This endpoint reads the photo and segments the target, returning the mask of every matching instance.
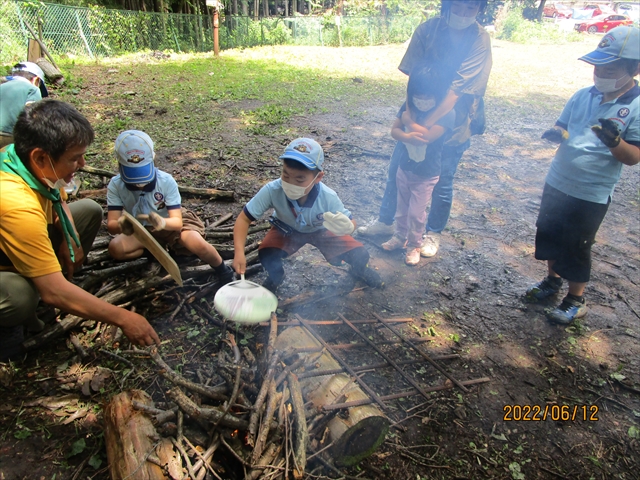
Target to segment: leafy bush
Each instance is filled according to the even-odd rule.
[[[553,23],[541,22],[527,20],[523,17],[521,8],[515,8],[510,10],[501,25],[498,32],[498,38],[511,41],[518,43],[557,43],[577,41],[581,41],[582,37],[579,33],[572,31],[568,32],[560,30],[557,25]]]

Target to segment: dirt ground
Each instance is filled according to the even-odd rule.
[[[469,387],[468,394],[456,388],[387,402],[392,426],[385,442],[373,456],[344,473],[350,477],[408,479],[640,479],[640,233],[638,168],[626,168],[593,249],[593,274],[585,293],[590,313],[575,326],[564,328],[548,323],[544,311],[559,302],[560,297],[538,305],[523,301],[525,288],[545,276],[545,266],[533,257],[535,224],[543,183],[554,149],[539,137],[560,111],[549,112],[496,102],[487,97],[488,129],[484,136],[474,137],[456,175],[454,207],[437,256],[414,267],[405,266],[401,253],[385,253],[376,241],[363,241],[371,255],[371,263],[385,280],[384,289],[365,288],[342,268],[329,266],[317,251],[307,246],[286,261],[287,278],[278,293],[281,301],[311,291],[315,296],[280,309],[280,320],[296,314],[308,319],[359,319],[412,317],[401,331],[422,343],[429,355],[459,354],[459,358],[439,362],[451,376],[461,381],[488,377],[491,381]],[[236,191],[236,202],[230,204],[190,198],[184,202],[211,222],[228,211],[236,214],[263,183],[278,176],[277,156],[290,139],[304,135],[315,137],[326,149],[326,184],[336,191],[361,225],[376,217],[393,143],[387,132],[396,107],[368,106],[366,115],[354,115],[336,103],[324,113],[295,116],[289,132],[260,138],[239,127],[239,117],[230,114],[215,130],[216,154],[196,154],[185,139],[158,153],[157,166],[175,175],[179,183]],[[57,372],[68,372],[73,363],[74,350],[62,340],[15,365],[12,378],[4,377],[0,450],[0,479],[108,479],[100,422],[101,406],[119,386],[93,389],[65,411],[32,406],[38,399],[79,393],[55,380]],[[192,311],[168,320],[182,294],[177,290],[147,306],[147,314],[163,339],[170,339],[171,359],[189,374],[208,367],[218,348],[216,340],[206,341],[191,332],[205,324]],[[73,73],[84,76],[87,87],[76,95],[88,117],[129,100],[95,94],[106,82],[105,67],[76,67]],[[362,376],[381,395],[410,389],[396,372],[381,369]],[[444,384],[447,379],[426,362],[406,365],[404,370],[426,388]],[[163,386],[156,376],[137,373],[127,381],[163,400]],[[330,341],[352,342],[358,337],[344,326],[321,330]],[[252,350],[264,335],[260,328],[242,328],[235,333]],[[370,350],[345,355],[352,365],[372,363],[379,355]],[[373,341],[391,338],[384,328],[370,324],[360,329]],[[414,358],[407,347],[383,347],[395,359]],[[204,177],[213,164],[224,173],[211,181]],[[251,150],[240,158],[232,153],[240,144]],[[520,409],[532,408],[531,420],[520,420]],[[106,364],[105,356],[93,360],[92,367]],[[71,416],[80,408],[87,410],[77,421]],[[131,90],[122,78],[118,89]],[[252,162],[250,151],[261,160]]]

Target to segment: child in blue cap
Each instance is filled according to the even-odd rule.
[[[259,246],[259,258],[269,276],[263,285],[275,293],[284,278],[283,259],[297,251],[307,243],[315,245],[332,265],[340,265],[343,261],[351,265],[351,273],[372,287],[382,286],[382,280],[376,272],[368,267],[369,254],[362,244],[351,237],[356,226],[351,215],[335,192],[322,183],[324,155],[322,148],[315,140],[308,138],[298,138],[289,144],[280,158],[283,162],[281,178],[268,183],[249,201],[237,218],[234,229],[234,254],[233,267],[238,274],[243,274],[247,268],[244,251],[249,225],[269,210],[274,209],[271,219],[273,225]]]
[[[116,260],[128,260],[137,258],[143,254],[145,247],[132,235],[133,229],[130,223],[122,214],[123,210],[138,218],[150,231],[154,238],[178,255],[194,254],[211,266],[222,284],[228,283],[234,279],[234,272],[222,259],[216,249],[206,241],[204,224],[195,214],[181,206],[181,198],[177,184],[171,175],[155,167],[153,141],[145,132],[134,130],[128,130],[119,135],[115,143],[115,152],[119,162],[119,174],[112,178],[108,185],[107,200],[108,207],[107,226],[109,233],[116,235],[109,244],[109,252]]]
[[[538,219],[535,243],[535,259],[547,261],[548,276],[527,290],[527,297],[535,302],[559,293],[564,277],[568,282],[568,293],[559,306],[547,314],[549,319],[560,324],[568,324],[587,314],[587,308],[583,293],[590,278],[592,245],[610,204],[614,188],[620,177],[623,165],[633,166],[640,162],[640,89],[634,77],[640,73],[640,30],[636,27],[621,26],[613,29],[602,38],[596,50],[579,59],[594,66],[594,86],[581,89],[569,100],[554,127],[544,133],[543,138],[560,144],[546,178]]]

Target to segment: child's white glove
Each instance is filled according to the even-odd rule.
[[[339,236],[348,235],[352,234],[355,228],[351,220],[344,214],[340,212],[335,214],[330,212],[326,212],[323,214],[324,218],[323,226],[328,230],[335,235]]]
[[[154,231],[158,231],[163,230],[166,226],[166,220],[156,212],[152,212],[148,215],[143,214],[137,215],[137,219],[141,221],[147,221],[154,229]]]
[[[128,236],[133,234],[134,232],[134,228],[131,222],[123,215],[118,218],[118,221],[117,221],[121,231],[121,233]]]

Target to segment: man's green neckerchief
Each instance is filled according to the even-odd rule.
[[[59,218],[62,229],[70,254],[71,261],[75,263],[75,257],[71,239],[73,239],[79,248],[81,244],[77,237],[72,224],[62,206],[60,192],[55,189],[50,189],[46,187],[38,180],[33,175],[25,166],[15,152],[14,145],[11,144],[0,152],[0,171],[11,173],[17,175],[24,180],[27,185],[45,198],[52,202],[54,210]]]

